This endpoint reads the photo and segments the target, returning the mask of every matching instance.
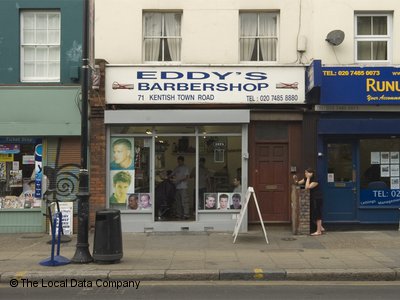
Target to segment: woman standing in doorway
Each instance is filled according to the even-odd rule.
[[[316,180],[315,175],[314,177],[315,171],[311,168],[305,169],[305,178],[298,181],[297,175],[294,175],[293,178],[296,184],[304,184],[306,189],[310,190],[310,207],[312,220],[315,222],[317,227],[315,232],[310,234],[313,236],[318,236],[322,234],[325,230],[322,224],[322,195],[319,184]]]

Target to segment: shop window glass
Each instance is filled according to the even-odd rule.
[[[240,209],[242,200],[241,175],[241,136],[204,136],[199,138],[199,155],[200,159],[199,164],[198,180],[199,184],[198,195],[198,207],[200,210],[217,211],[226,211],[232,209]],[[225,207],[226,201],[228,205]]]
[[[196,210],[215,212],[237,210],[241,208],[243,192],[241,185],[242,141],[240,125],[208,126],[201,127],[191,126],[164,126],[163,125],[141,127],[141,135],[143,129],[148,130],[148,136],[140,136],[126,134],[126,130],[119,126],[111,128],[110,146],[109,185],[109,206],[132,212],[144,213],[153,213],[154,221],[177,221],[184,220],[195,221]],[[215,206],[209,210],[205,205],[206,199],[215,197]],[[150,202],[152,207],[144,208],[141,199],[145,202]],[[209,132],[222,132],[226,133],[215,134]],[[125,132],[122,135],[114,133]],[[178,163],[183,159],[183,164]]]
[[[368,189],[399,189],[399,159],[400,139],[394,138],[392,139],[364,139],[360,141],[360,168],[361,188]]]
[[[40,208],[42,204],[42,197],[43,193],[42,182],[44,181],[42,175],[42,146],[41,139],[31,138],[17,138],[13,139],[2,139],[0,142],[0,208],[5,209],[23,209]]]
[[[111,136],[109,176],[110,177],[109,190],[109,205],[114,208],[148,212],[152,212],[153,198],[150,192],[150,154],[151,138]]]
[[[192,176],[192,171],[195,167],[196,163],[196,136],[166,136],[158,135],[155,139],[155,195],[156,206],[155,215],[155,220],[170,221],[188,220],[195,221],[195,182]],[[171,182],[175,189],[171,192]]]

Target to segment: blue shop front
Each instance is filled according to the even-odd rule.
[[[319,102],[314,109],[320,113],[317,125],[317,162],[319,179],[322,184],[324,198],[323,217],[325,223],[372,224],[399,224],[400,204],[399,160],[400,148],[400,69],[388,66],[336,66],[332,67],[318,65],[318,60],[313,69],[315,78],[321,77],[315,81],[319,87]]]

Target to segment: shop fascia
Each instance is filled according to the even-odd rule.
[[[300,104],[305,102],[304,83],[304,67],[254,67],[232,66],[215,67],[169,66],[161,67],[114,65],[106,65],[106,101],[110,104],[232,104]]]

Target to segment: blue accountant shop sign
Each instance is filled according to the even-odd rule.
[[[331,105],[400,105],[400,68],[390,67],[353,67],[343,66],[327,67],[321,66],[321,78],[320,82],[321,86],[320,104]],[[318,76],[316,73],[314,76]]]

